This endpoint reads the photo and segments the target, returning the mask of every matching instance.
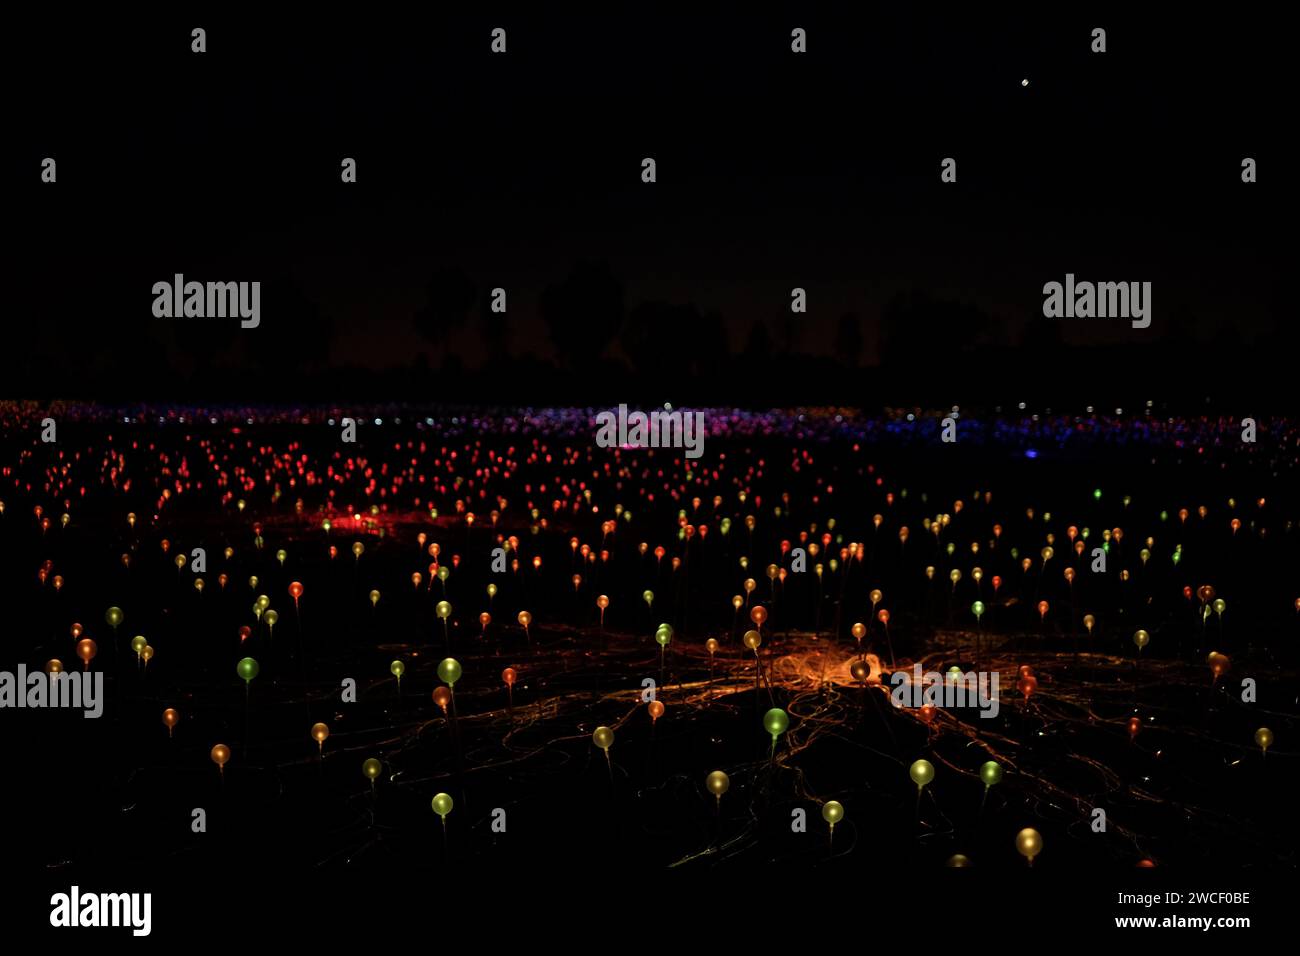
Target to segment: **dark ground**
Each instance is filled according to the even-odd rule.
[[[377,516],[370,532],[322,531],[309,494],[305,515],[252,494],[246,513],[182,494],[157,525],[130,531],[121,517],[132,504],[146,516],[149,494],[91,491],[69,528],[40,533],[30,509],[42,496],[8,492],[0,537],[10,637],[6,667],[58,657],[75,667],[68,622],[79,619],[101,645],[94,666],[110,673],[108,711],[98,722],[56,712],[9,711],[5,765],[27,768],[11,790],[27,822],[8,841],[53,886],[100,874],[133,874],[165,894],[169,879],[374,888],[395,881],[456,888],[458,875],[513,885],[510,873],[587,888],[618,872],[651,882],[669,865],[728,881],[769,863],[788,876],[837,872],[868,885],[952,880],[943,861],[960,852],[997,880],[1021,878],[1013,836],[1026,825],[1043,833],[1040,879],[1124,887],[1139,860],[1152,859],[1165,874],[1220,873],[1230,883],[1295,868],[1294,771],[1297,534],[1291,486],[1228,452],[1228,469],[1138,447],[1027,459],[995,446],[955,451],[885,442],[855,452],[848,443],[809,444],[816,468],[772,470],[753,485],[764,500],[751,544],[735,496],[715,517],[708,492],[698,518],[715,536],[683,547],[668,534],[681,502],[639,503],[633,528],[615,533],[607,568],[588,567],[575,595],[571,534],[599,549],[601,516],[553,515],[550,528],[532,536],[519,492],[497,530],[523,539],[522,572],[489,575],[490,529],[398,506]],[[974,666],[972,600],[986,600],[981,662],[1002,672],[1002,711],[997,719],[941,713],[932,729],[848,677],[854,646],[847,624],[869,617],[871,587],[884,590],[899,667]],[[1033,555],[1044,510],[1059,537],[1067,523],[1126,529],[1104,581],[1081,562],[1073,596],[1060,572],[1022,574],[1008,547]],[[846,541],[867,541],[868,560],[839,575],[795,574],[772,595],[763,569],[782,539],[833,514]],[[433,608],[442,586],[413,588],[408,577],[429,562],[413,538],[421,530],[461,559],[446,587],[453,608],[450,648],[465,670],[455,695],[460,737],[429,699],[446,646]],[[761,652],[774,689],[755,694],[752,655],[743,661],[729,599],[748,573],[772,611]],[[638,694],[643,677],[660,678],[653,628],[662,620],[675,625],[660,696],[667,712],[653,728]],[[187,549],[202,542],[210,558],[203,595],[159,548],[162,537]],[[259,630],[241,651],[237,635],[256,593],[268,594],[281,615],[271,640]],[[788,442],[714,440],[734,466],[789,454]],[[953,510],[954,497],[967,500],[943,538],[959,545],[954,559],[939,554],[920,517]],[[1210,581],[1229,604],[1222,623],[1178,591]],[[759,714],[774,703],[792,716],[773,760]],[[986,576],[977,596],[967,541],[988,539],[994,521],[1006,526],[997,547],[978,556]],[[938,768],[919,805],[906,767],[923,755]],[[978,766],[995,755],[1007,773],[982,806]],[[818,508],[807,504],[819,478],[858,489]],[[1013,687],[1019,665],[1033,665],[1040,689],[1027,707]],[[181,429],[137,426],[133,436],[176,450]],[[455,797],[445,840],[428,801],[440,790]],[[715,768],[729,773],[732,787],[716,809],[703,780]],[[829,798],[847,808],[831,844],[818,807]],[[487,581],[501,580],[486,641],[478,636]],[[142,632],[158,652],[144,673],[126,644]],[[233,666],[246,653],[262,663],[246,697]],[[70,583],[57,595],[34,572],[45,556]],[[608,769],[590,734],[602,723],[617,731]],[[1233,671],[1212,687],[1208,650],[1230,654]],[[115,648],[102,616],[111,603],[127,615]],[[1229,494],[1253,523],[1234,536],[1227,527]],[[1277,745],[1265,759],[1251,741],[1256,726],[1272,727]],[[633,493],[596,481],[596,502],[634,501]],[[321,761],[307,730],[318,720],[332,728]],[[244,436],[279,445],[286,426],[256,426]],[[1148,530],[1159,540],[1147,570],[1133,556]],[[234,752],[222,776],[207,755],[218,740]],[[285,589],[292,579],[304,582],[300,627]],[[596,625],[595,593],[611,596],[603,642]],[[703,640],[721,639],[712,692]],[[1259,704],[1238,702],[1241,677],[1257,679]],[[507,665],[520,672],[511,708],[499,675]],[[373,792],[360,768],[373,755],[384,769]],[[300,437],[314,455],[333,435],[306,429]],[[1138,626],[1153,636],[1139,663],[1130,637]],[[339,703],[342,678],[358,680],[358,703]],[[182,714],[171,740],[159,716],[168,705]],[[1110,815],[1105,835],[1087,827],[1093,806]],[[86,426],[64,433],[68,448],[96,438]],[[189,831],[192,808],[207,810],[207,834]],[[808,833],[791,833],[792,809],[808,810]],[[513,619],[521,607],[534,613],[530,641]],[[874,622],[869,649],[888,659],[880,625]],[[387,664],[400,657],[408,666],[399,691]],[[253,550],[251,522],[264,521],[265,548]],[[770,510],[785,489],[793,500],[780,520]],[[717,537],[716,516],[733,516],[730,537]],[[1132,742],[1124,724],[1136,712],[1145,724]],[[491,832],[494,809],[506,810],[506,833]],[[881,486],[850,478],[869,463]],[[1087,611],[1101,622],[1090,640],[1080,624]],[[1042,623],[1034,606],[1041,596],[1056,608]],[[884,491],[905,488],[910,496],[884,506]],[[951,566],[967,569],[956,590],[946,580]],[[1188,524],[1172,531],[1182,504],[1193,508]],[[1176,540],[1186,553],[1178,567],[1167,556]],[[879,508],[889,515],[873,535],[870,515]],[[639,597],[645,587],[657,592],[653,613]],[[361,450],[380,461],[390,455],[376,443]],[[652,549],[662,540],[669,552],[658,568]],[[1005,579],[995,601],[989,591],[992,574]]]

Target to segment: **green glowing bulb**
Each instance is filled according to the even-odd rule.
[[[260,666],[256,660],[250,657],[245,657],[238,662],[237,667],[237,673],[239,677],[247,682],[249,682],[257,676],[260,670]]]
[[[1002,767],[995,761],[990,760],[984,763],[980,769],[980,774],[981,780],[985,783],[986,788],[991,787],[1001,782],[1003,775]]]
[[[443,660],[438,664],[437,671],[439,678],[452,687],[462,677],[462,668],[458,661],[450,657]]]
[[[914,762],[911,766],[909,772],[912,780],[921,788],[930,783],[934,777],[934,769],[932,764],[928,760],[921,759]]]

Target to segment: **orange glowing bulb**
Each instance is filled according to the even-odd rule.
[[[218,766],[220,771],[224,774],[224,767],[230,757],[231,752],[229,747],[223,744],[217,744],[210,750],[210,759]]]
[[[88,669],[89,662],[96,656],[97,650],[97,645],[92,639],[84,638],[77,643],[76,648],[77,655],[83,660],[83,669]]]
[[[1211,652],[1207,659],[1215,679],[1216,680],[1230,670],[1231,666],[1229,657],[1218,652]]]
[[[1016,844],[1018,852],[1027,859],[1028,864],[1032,866],[1034,858],[1042,851],[1042,839],[1038,831],[1031,828],[1026,828],[1019,832],[1016,838]]]

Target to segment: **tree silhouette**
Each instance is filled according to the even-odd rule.
[[[612,273],[607,263],[579,263],[561,285],[549,285],[541,295],[540,310],[562,365],[572,370],[590,368],[599,359],[621,326],[624,318],[624,286]]]
[[[677,305],[661,301],[649,301],[632,308],[619,338],[620,344],[632,365],[640,374],[649,377],[667,372],[682,375],[689,374],[699,352],[695,339],[701,322],[699,311],[694,304]]]
[[[445,345],[450,332],[463,326],[477,296],[474,285],[464,272],[457,268],[444,268],[434,273],[426,286],[427,306],[415,314],[415,328],[424,339],[439,347]]]
[[[503,361],[508,358],[509,324],[506,312],[494,312],[491,307],[491,297],[483,299],[479,320],[480,334],[487,350],[489,362]]]
[[[283,379],[329,361],[337,326],[332,318],[324,313],[316,301],[308,297],[295,280],[286,275],[262,283],[260,324],[254,329],[240,329],[237,320],[228,320],[241,341],[246,337],[257,365]]]
[[[852,313],[845,313],[840,318],[834,342],[834,351],[837,358],[845,364],[851,367],[856,367],[859,363],[863,347],[863,339],[860,322],[858,316]]]
[[[692,337],[692,350],[696,358],[696,371],[699,376],[716,376],[730,361],[728,337],[726,327],[721,314],[715,311],[706,314],[700,318]]]
[[[908,295],[895,296],[886,306],[883,313],[883,350],[886,361],[903,365],[919,365],[940,358],[945,365],[953,362],[960,353],[969,351],[991,335],[992,319],[975,305],[933,299],[923,293],[914,292]]]
[[[770,333],[763,322],[756,320],[752,325],[743,354],[747,360],[762,363],[770,361],[773,350],[773,345]]]
[[[1060,320],[1039,315],[1032,318],[1022,329],[1020,337],[1020,345],[1027,350],[1045,352],[1053,352],[1063,347],[1063,339]]]

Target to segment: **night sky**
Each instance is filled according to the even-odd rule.
[[[740,16],[669,10],[586,17],[488,11],[481,15],[300,17],[296,23],[194,16],[144,19],[83,17],[14,25],[6,161],[14,251],[6,391],[15,397],[76,394],[87,398],[398,397],[482,402],[531,395],[600,405],[629,398],[789,405],[805,401],[975,403],[1025,394],[1084,401],[1100,376],[1137,397],[1222,400],[1224,367],[1285,368],[1296,337],[1282,310],[1278,243],[1281,32],[1230,21],[1152,22],[1093,10],[1073,16],[791,10]],[[179,271],[194,279],[263,281],[263,325],[153,319],[151,285]],[[1041,286],[1070,272],[1085,280],[1153,282],[1154,323],[1145,331],[1116,320],[1043,321]],[[487,291],[507,289],[507,316],[484,315]],[[808,290],[808,314],[790,315],[790,288]],[[491,27],[508,29],[508,53],[489,53]],[[357,158],[358,184],[339,182],[341,157]],[[208,53],[190,53],[190,29],[208,29]],[[38,181],[43,156],[57,158],[58,183]],[[792,27],[808,30],[808,54],[790,53]],[[1242,157],[1257,158],[1260,182],[1241,183]],[[939,162],[957,158],[958,183],[940,183]],[[640,182],[642,157],[657,159],[658,183]],[[1107,29],[1107,53],[1089,52],[1093,26]],[[1261,393],[1285,391],[1266,373],[1254,383]]]

